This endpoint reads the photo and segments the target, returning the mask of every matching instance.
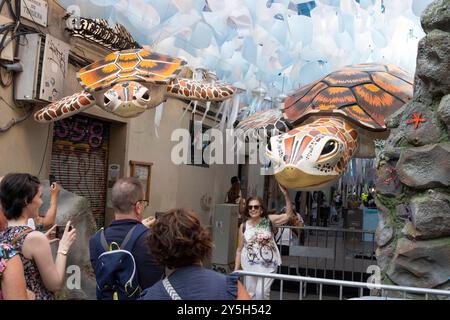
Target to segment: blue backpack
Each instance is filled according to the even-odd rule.
[[[95,240],[97,244],[97,248],[102,248],[102,252],[98,257],[94,272],[95,271],[97,286],[96,291],[98,300],[133,300],[138,298],[142,290],[138,282],[138,275],[135,260],[131,252],[137,239],[149,229],[141,224],[137,224],[129,231],[123,241],[120,245],[115,242],[107,243],[103,227],[95,236]]]

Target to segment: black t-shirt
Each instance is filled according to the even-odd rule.
[[[136,262],[138,274],[139,283],[142,289],[150,287],[163,277],[164,269],[162,266],[157,263],[151,254],[146,243],[146,239],[150,231],[151,230],[142,234],[137,240],[131,252]],[[131,219],[113,221],[109,227],[105,228],[105,237],[108,243],[115,241],[120,245],[131,228],[141,222]],[[95,269],[94,267],[97,261],[99,255],[103,252],[103,248],[97,248],[97,244],[92,236],[89,244],[91,265]]]

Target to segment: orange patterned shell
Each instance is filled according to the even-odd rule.
[[[108,55],[103,59],[95,62],[79,70],[77,77],[80,83],[86,90],[93,91],[97,91],[108,88],[119,82],[126,81],[142,81],[161,84],[166,84],[178,74],[182,66],[187,63],[184,60],[153,52],[142,49],[132,49],[112,53]]]
[[[413,79],[404,71],[394,65],[370,64],[360,64],[346,67],[330,74],[315,82],[299,89],[288,97],[285,102],[284,117],[294,125],[298,125],[308,117],[314,115],[339,115],[366,129],[374,131],[382,131],[386,129],[384,119],[412,99],[413,89]]]

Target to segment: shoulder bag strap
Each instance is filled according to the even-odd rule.
[[[19,233],[17,236],[15,236],[11,242],[11,246],[15,246],[17,242],[18,241],[25,236],[31,232],[34,231],[33,229],[28,227],[28,228]]]
[[[137,224],[131,228],[126,235],[120,246],[123,250],[125,247],[128,243],[134,231],[138,225]]]
[[[129,231],[121,244],[121,249],[123,249],[131,252],[136,242],[140,237],[143,234],[149,230],[148,228],[141,224],[137,224]]]
[[[105,231],[103,227],[99,232],[99,238],[102,249],[103,247],[104,252],[109,251],[108,243],[107,242],[104,231]]]
[[[171,284],[167,277],[165,278],[164,278],[162,282],[165,289],[168,294],[172,300],[182,300],[182,299],[178,294]]]

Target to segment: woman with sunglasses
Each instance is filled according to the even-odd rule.
[[[244,220],[239,229],[239,239],[235,262],[235,270],[239,270],[242,266],[242,270],[265,273],[271,273],[276,272],[278,267],[281,263],[281,258],[280,253],[274,239],[273,227],[285,224],[294,217],[294,210],[288,192],[283,186],[278,185],[285,198],[286,204],[286,213],[280,214],[268,214],[267,210],[262,206],[263,200],[259,197],[251,197],[247,199],[247,209],[244,214]],[[253,299],[260,300],[268,300],[270,296],[270,289],[273,279],[248,276],[246,280],[246,287],[248,292]]]

